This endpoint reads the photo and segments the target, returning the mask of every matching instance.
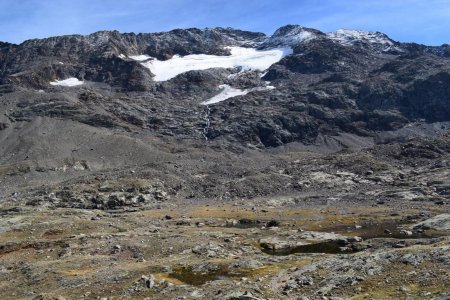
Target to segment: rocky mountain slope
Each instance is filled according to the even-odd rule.
[[[417,137],[436,138],[450,129],[450,54],[448,45],[434,47],[396,42],[384,34],[350,30],[339,30],[330,34],[296,25],[289,25],[279,29],[271,36],[227,28],[203,29],[179,29],[162,33],[142,34],[111,32],[99,32],[86,36],[74,35],[27,41],[19,45],[1,43],[0,53],[0,164],[8,175],[11,168],[23,176],[10,182],[17,184],[50,180],[76,177],[79,173],[38,172],[42,170],[59,170],[65,166],[82,162],[86,171],[101,171],[113,168],[129,168],[149,163],[172,154],[167,152],[200,147],[214,156],[218,153],[265,156],[269,153],[306,150],[322,153],[331,153],[344,149],[361,149],[380,143],[404,142]]]
[[[110,31],[26,41],[19,45],[0,43],[0,287],[3,299],[301,299],[447,299],[449,282],[450,136],[450,45],[430,46],[395,41],[383,33],[345,30],[329,33],[289,24],[269,35],[226,28],[202,29],[178,29],[168,32],[139,34]]]
[[[290,25],[278,29],[272,36],[230,29],[191,29],[152,34],[121,34],[117,32],[100,32],[87,36],[67,36],[27,41],[19,45],[1,43],[0,78],[3,93],[2,110],[6,110],[5,102],[12,104],[2,121],[3,127],[10,126],[12,122],[29,121],[37,117],[46,117],[71,120],[100,127],[117,128],[200,139],[205,135],[209,140],[221,139],[259,147],[275,147],[292,142],[313,143],[323,136],[337,137],[342,132],[372,138],[380,131],[396,130],[415,122],[449,122],[450,114],[448,101],[450,46],[435,47],[395,42],[384,34],[345,30],[327,34],[313,29]],[[154,73],[143,62],[132,58],[138,57],[166,61],[177,55],[201,54],[219,56],[230,55],[228,47],[251,47],[263,50],[279,47],[291,48],[293,52],[263,71],[216,68],[186,72],[166,81],[153,81]],[[221,85],[244,89],[264,87],[269,80],[272,90],[261,89],[206,108],[199,104],[217,94]],[[76,88],[56,87],[52,84],[73,78],[85,83]]]

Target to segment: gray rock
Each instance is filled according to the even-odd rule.
[[[269,238],[260,239],[260,243],[261,247],[262,247],[269,250],[277,251],[281,250],[285,250],[298,246],[305,245],[306,243],[298,241],[293,241],[283,240],[277,237],[267,237]]]
[[[441,214],[429,219],[419,223],[418,223],[411,227],[413,228],[431,229],[436,230],[450,230],[450,214]]]
[[[412,236],[413,234],[413,232],[411,231],[406,230],[402,230],[401,229],[400,234],[407,236]]]
[[[259,261],[253,259],[251,260],[243,260],[236,262],[235,262],[230,265],[234,268],[251,269],[257,269],[263,266],[263,264]]]
[[[298,234],[299,238],[310,241],[321,242],[334,240],[338,240],[342,239],[343,240],[347,240],[348,238],[342,235],[338,234],[325,232],[311,231],[305,231]]]
[[[245,291],[247,292],[242,292],[236,291],[238,292],[233,292],[225,297],[225,299],[230,300],[262,300],[264,299],[254,296],[251,292]]]
[[[152,289],[155,285],[155,279],[153,275],[152,274],[148,276],[144,275],[141,278],[142,281],[147,288]]]

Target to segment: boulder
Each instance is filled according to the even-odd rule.
[[[412,226],[415,230],[417,228],[426,229],[439,230],[446,231],[450,230],[450,214],[441,214],[426,220],[422,222],[416,224]]]

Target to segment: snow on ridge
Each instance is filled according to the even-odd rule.
[[[247,95],[248,93],[256,91],[263,91],[272,90],[276,88],[273,86],[258,87],[254,88],[246,89],[237,89],[225,84],[224,85],[220,85],[219,88],[221,89],[220,93],[213,97],[208,100],[201,103],[203,105],[209,105],[218,103],[237,96]]]
[[[84,82],[74,77],[70,78],[69,78],[62,80],[58,80],[51,82],[50,81],[50,85],[57,86],[63,86],[67,87],[78,86],[84,84]]]
[[[326,34],[331,39],[337,41],[345,45],[351,45],[357,41],[366,41],[370,43],[374,43],[381,44],[388,46],[392,46],[395,44],[387,36],[381,33],[357,30],[339,29],[339,30]]]
[[[320,31],[312,28],[309,28],[298,25],[287,25],[276,30],[274,34],[266,39],[263,44],[263,47],[284,47],[288,46],[292,48],[293,47],[304,44],[307,44],[312,41],[325,37],[326,35]]]
[[[278,48],[267,50],[257,50],[253,48],[235,47],[226,47],[230,49],[231,55],[227,56],[221,56],[202,54],[198,54],[183,56],[175,55],[170,59],[165,61],[161,61],[157,59],[153,59],[146,55],[130,56],[130,58],[141,62],[141,64],[149,69],[155,76],[154,81],[166,81],[175,77],[180,74],[194,70],[204,70],[212,68],[241,68],[244,70],[253,70],[264,71],[283,58],[293,53],[292,48]]]
[[[340,29],[335,32],[327,33],[327,36],[331,39],[345,46],[350,46],[360,41],[364,41],[376,46],[381,47],[383,52],[390,51],[395,51],[404,52],[404,49],[396,45],[397,44],[386,35],[382,33],[378,32],[371,32],[367,31],[355,30]]]
[[[275,45],[279,46],[282,45],[287,46],[285,45],[293,46],[302,43],[307,42],[316,38],[318,35],[300,26],[297,26],[286,33],[280,34],[282,33],[276,33],[268,39],[267,43],[271,45]]]

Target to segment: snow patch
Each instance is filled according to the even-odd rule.
[[[208,100],[201,103],[203,105],[209,105],[218,103],[237,96],[247,95],[248,93],[256,91],[263,91],[272,90],[276,88],[273,86],[258,87],[254,88],[246,89],[237,89],[232,87],[228,85],[220,85],[218,88],[222,90],[217,95],[213,97]]]
[[[130,56],[130,58],[137,61],[141,61],[143,66],[147,67],[155,76],[154,81],[165,81],[173,78],[180,74],[194,70],[204,70],[212,68],[242,68],[242,70],[254,70],[263,71],[267,69],[273,64],[279,61],[286,56],[291,55],[294,51],[290,48],[279,48],[268,50],[257,50],[253,48],[235,47],[226,47],[230,49],[231,55],[227,56],[222,56],[199,54],[183,56],[176,55],[170,59],[165,61],[154,59],[146,55]]]
[[[220,85],[219,87],[221,90],[219,94],[211,98],[207,101],[200,103],[203,105],[208,105],[217,103],[234,97],[248,94],[248,90],[237,89],[229,86],[230,85]]]
[[[50,82],[50,85],[57,86],[64,86],[68,87],[77,86],[84,84],[84,82],[79,80],[79,79],[73,77],[71,78],[70,78],[62,80],[57,80],[53,82]]]
[[[376,32],[370,32],[358,30],[353,30],[341,29],[334,32],[328,33],[327,36],[331,39],[343,45],[353,45],[357,42],[363,41],[372,44],[377,44],[385,47],[383,51],[387,51],[392,49],[400,51],[402,50],[396,47],[393,41],[389,37],[382,33]]]
[[[366,42],[378,47],[383,51],[395,51],[404,52],[404,50],[396,45],[397,44],[386,35],[382,33],[378,32],[371,32],[358,30],[354,30],[340,29],[335,32],[327,33],[327,35],[330,39],[335,41],[345,46],[349,46],[354,45],[359,42]]]
[[[153,59],[153,58],[147,55],[137,55],[133,56],[129,56],[129,58],[130,58],[137,61],[146,61],[152,59]]]

